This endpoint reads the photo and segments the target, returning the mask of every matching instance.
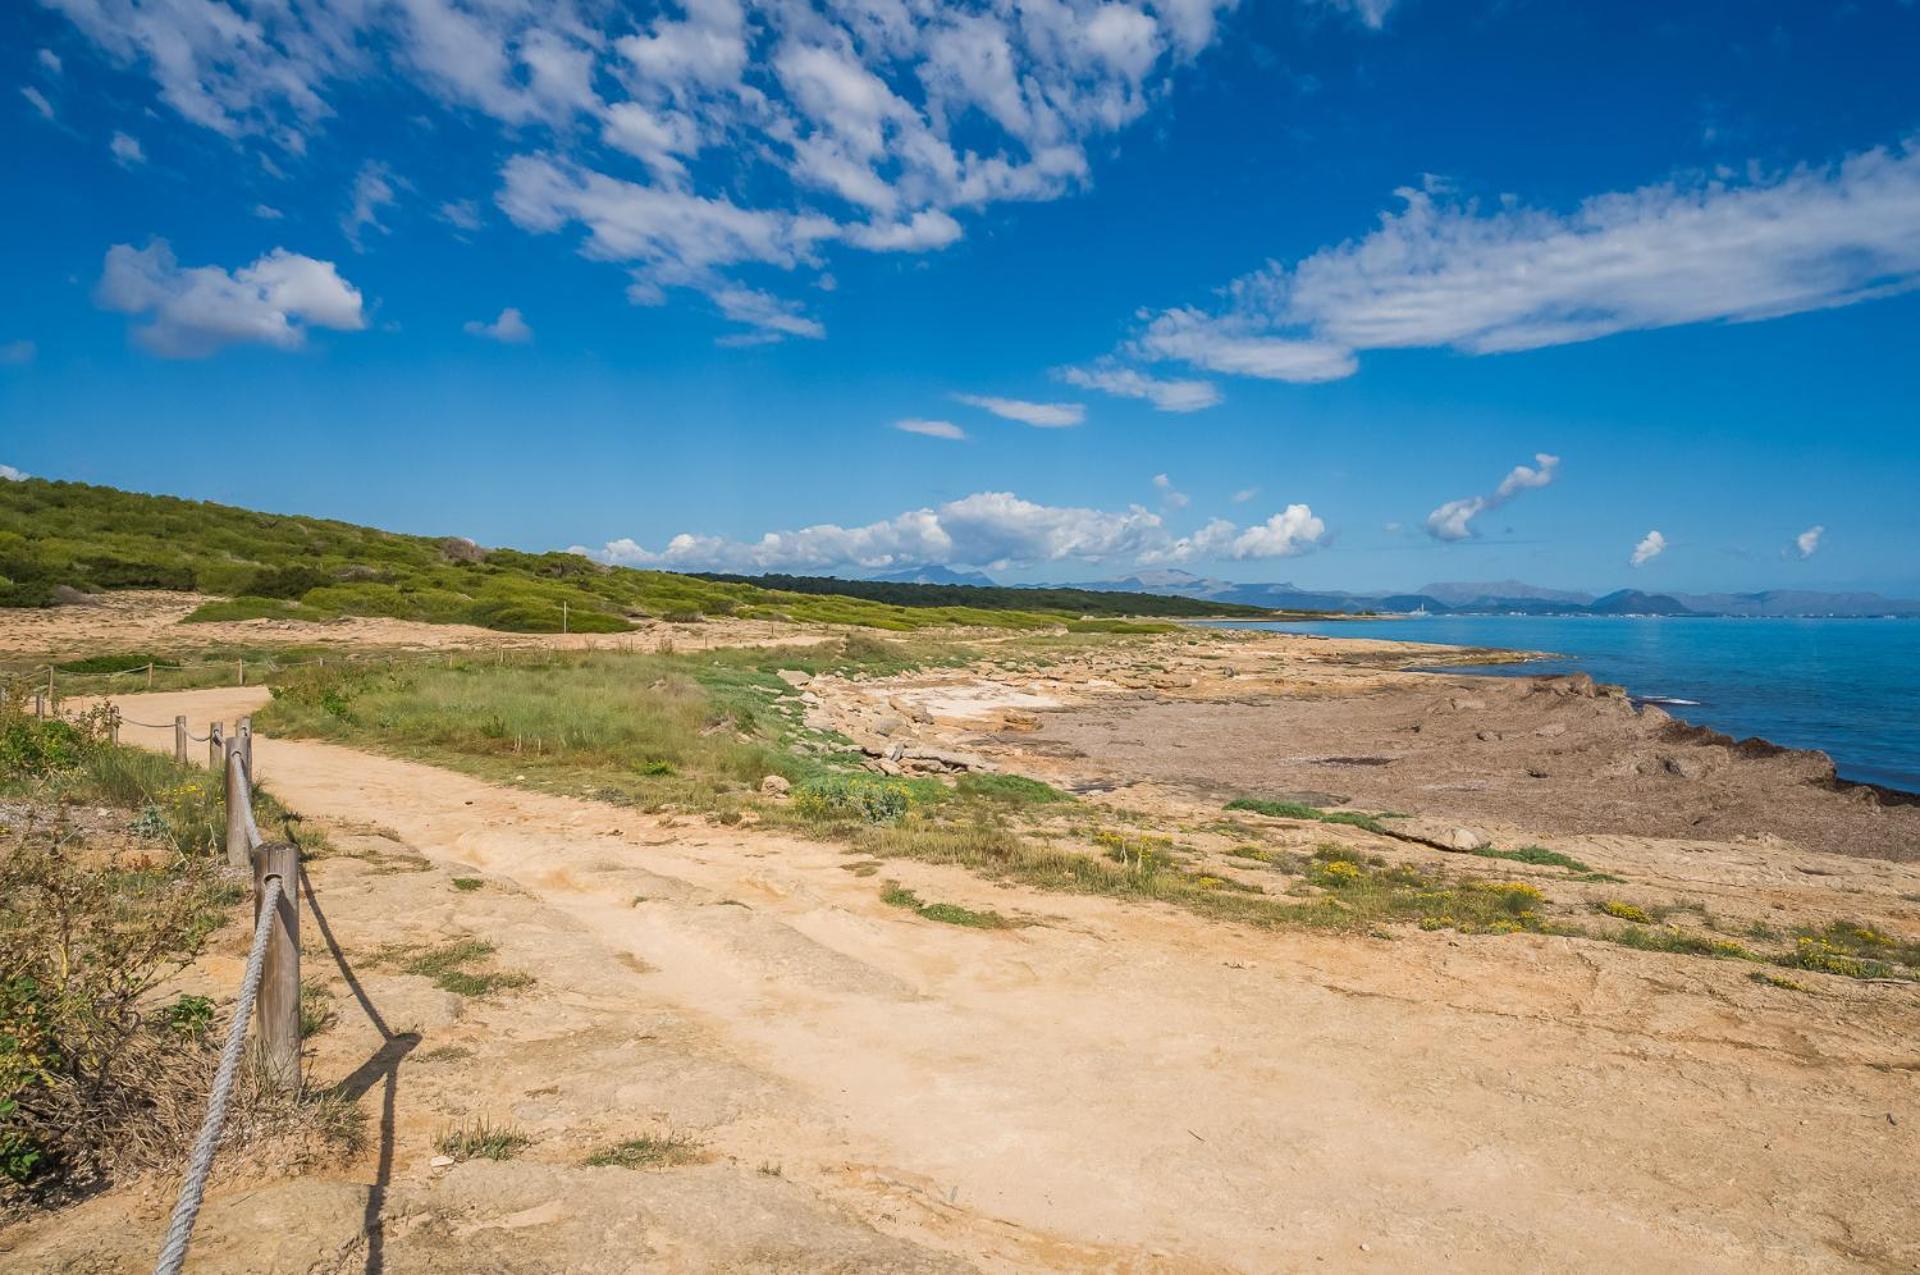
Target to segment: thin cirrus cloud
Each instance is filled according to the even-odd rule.
[[[533,331],[518,308],[509,306],[504,308],[493,322],[470,321],[462,326],[467,333],[505,344],[522,344],[532,341]]]
[[[38,89],[32,86],[22,86],[19,91],[24,99],[45,119],[50,121],[55,118],[55,109],[47,97]]]
[[[1623,332],[1695,323],[1756,321],[1890,296],[1920,286],[1920,142],[1856,152],[1831,165],[1806,165],[1767,175],[1669,182],[1590,198],[1569,214],[1503,204],[1491,211],[1437,187],[1398,191],[1404,205],[1370,233],[1287,265],[1276,263],[1232,281],[1219,308],[1170,308],[1151,317],[1125,349],[1137,359],[1179,361],[1222,373],[1305,383],[1339,379],[1357,371],[1360,351],[1399,348],[1447,348],[1478,356],[1580,342]]]
[[[147,162],[144,150],[139,140],[124,132],[115,131],[110,138],[109,150],[116,162],[127,168]]]
[[[1084,405],[1071,403],[1041,403],[994,396],[963,393],[956,393],[951,396],[955,401],[984,410],[1001,418],[1015,421],[1039,428],[1062,428],[1080,425],[1085,419]]]
[[[650,550],[630,538],[614,540],[595,552],[576,546],[574,550],[607,562],[638,566],[749,571],[799,571],[849,567],[870,570],[933,564],[991,569],[1015,568],[1063,561],[1161,563],[1220,557],[1251,559],[1293,556],[1315,548],[1325,539],[1326,525],[1304,504],[1291,505],[1263,522],[1243,528],[1219,519],[1189,536],[1174,536],[1160,515],[1136,505],[1122,511],[1041,505],[1006,492],[981,492],[935,507],[915,509],[886,520],[856,527],[820,524],[793,531],[772,531],[750,541],[687,532],[673,537],[660,550]]]
[[[907,418],[893,422],[893,428],[903,432],[953,441],[962,441],[968,438],[963,428],[947,420],[931,419]]]
[[[491,124],[506,160],[493,178],[501,211],[524,231],[576,234],[581,252],[627,272],[632,300],[649,305],[682,288],[710,297],[741,287],[738,269],[820,270],[829,251],[935,252],[965,235],[965,220],[1000,202],[1061,199],[1088,186],[1091,150],[1149,113],[1216,37],[1233,0],[1115,0],[1105,4],[867,6],[763,0],[689,0],[636,21],[624,5],[445,4],[250,4],[241,36],[194,5],[122,0],[57,0],[52,6],[114,64],[150,75],[164,104],[184,118],[276,162],[293,159],[349,96],[387,97],[396,83],[425,93],[443,113]],[[722,315],[770,339],[814,335],[798,325],[819,320],[785,306],[721,307]],[[1378,26],[1385,0],[1339,0],[1363,25]],[[377,225],[378,201],[345,219],[354,241]]]
[[[1426,519],[1427,533],[1436,540],[1452,542],[1469,539],[1476,534],[1472,522],[1482,514],[1503,506],[1524,491],[1547,486],[1554,482],[1561,458],[1545,453],[1535,455],[1535,466],[1515,465],[1491,493],[1448,501],[1431,512]]]
[[[181,267],[166,239],[155,239],[142,249],[119,243],[108,250],[94,300],[103,308],[132,315],[141,320],[133,329],[134,341],[153,354],[170,358],[201,358],[234,344],[260,344],[287,351],[303,346],[311,327],[357,332],[366,326],[361,293],[340,276],[333,264],[277,248],[233,272],[218,266]]]
[[[1667,538],[1657,529],[1648,532],[1635,546],[1630,556],[1630,565],[1634,567],[1642,566],[1663,554],[1668,546]]]
[[[1144,400],[1161,412],[1184,413],[1202,410],[1219,404],[1224,399],[1217,386],[1205,380],[1155,378],[1104,359],[1089,367],[1064,367],[1055,370],[1055,375],[1068,384],[1121,397]]]

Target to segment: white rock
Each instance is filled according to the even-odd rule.
[[[760,783],[760,790],[763,794],[774,795],[785,795],[790,791],[791,787],[790,781],[778,774],[767,774]]]
[[[1448,835],[1448,844],[1452,849],[1465,852],[1486,848],[1490,845],[1489,839],[1482,833],[1474,829],[1463,827],[1455,827]]]

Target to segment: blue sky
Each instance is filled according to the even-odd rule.
[[[1005,580],[1088,580],[1155,568],[1355,590],[1506,577],[1592,588],[1864,587],[1920,596],[1920,76],[1920,6],[1907,2],[1592,4],[1491,0],[925,4],[534,4],[509,0],[42,0],[0,12],[0,146],[11,181],[0,215],[0,462],[18,471],[672,567],[867,573],[925,561],[986,568]]]

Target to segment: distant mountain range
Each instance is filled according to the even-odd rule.
[[[933,585],[961,585],[983,587],[997,587],[997,582],[988,576],[978,572],[956,571],[942,565],[925,565],[875,575],[867,578],[877,582]]]
[[[1413,592],[1381,594],[1304,590],[1289,583],[1235,583],[1173,569],[1142,572],[1124,579],[1047,587],[1138,592],[1289,610],[1311,610],[1347,613],[1425,611],[1431,614],[1683,615],[1759,617],[1821,617],[1920,616],[1920,601],[1891,599],[1875,593],[1774,590],[1750,593],[1674,594],[1621,590],[1599,596],[1587,592],[1544,588],[1517,581],[1431,583]]]

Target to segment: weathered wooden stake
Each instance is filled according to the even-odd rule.
[[[150,660],[146,670],[146,686],[148,690],[152,690],[154,677],[154,663]]]
[[[224,765],[223,724],[215,720],[209,726],[209,771],[221,772]]]
[[[251,797],[245,776],[238,735],[225,741],[223,764],[225,769],[226,839],[227,860],[230,866],[243,869],[249,865],[251,858],[247,829],[246,814]]]
[[[238,685],[245,686],[245,675],[244,658],[242,657],[237,659],[237,669]]]
[[[36,718],[44,718],[46,715],[45,698],[42,693],[36,692],[34,699],[34,713]]]
[[[250,716],[242,716],[237,723],[238,748],[244,758],[250,797],[253,789],[256,785],[254,763],[253,740]]]
[[[282,888],[267,946],[257,1004],[257,1027],[262,1066],[268,1080],[284,1092],[297,1092],[300,1085],[300,1010],[298,850],[286,841],[265,844],[254,859],[254,875],[257,925],[259,902],[271,877],[279,877]]]
[[[55,688],[55,669],[49,664],[46,690],[47,710],[49,714],[57,714],[57,698]]]
[[[176,715],[174,722],[174,755],[176,763],[182,766],[187,765],[190,734],[188,727],[188,718],[184,715]]]

